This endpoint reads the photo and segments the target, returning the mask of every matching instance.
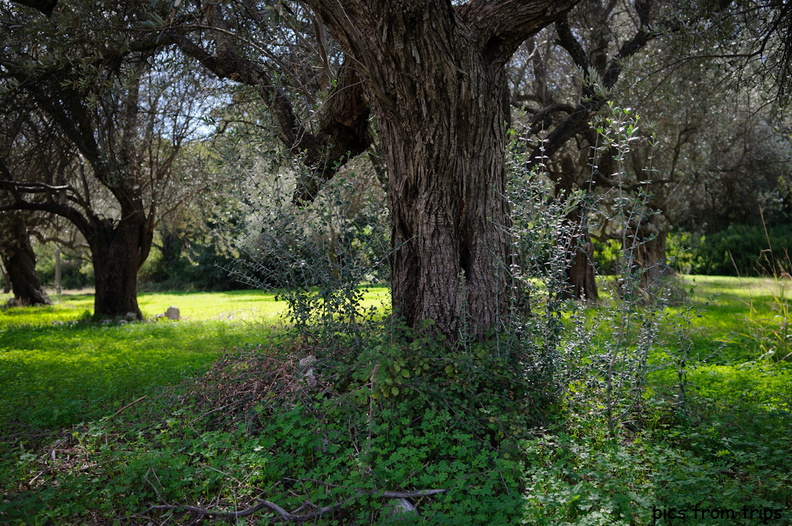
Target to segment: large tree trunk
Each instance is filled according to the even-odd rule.
[[[306,0],[361,68],[371,103],[380,124],[389,173],[388,185],[392,222],[392,300],[395,313],[403,317],[409,326],[419,326],[425,320],[433,320],[440,331],[455,340],[463,329],[480,338],[495,327],[507,304],[506,270],[508,266],[509,211],[505,193],[505,168],[506,116],[501,105],[505,84],[503,66],[521,42],[571,8],[575,1],[472,0],[456,8],[446,0]]]
[[[382,128],[389,170],[389,194],[392,219],[392,237],[395,250],[392,271],[392,290],[394,309],[412,326],[421,320],[432,319],[445,334],[456,337],[462,320],[467,320],[469,330],[479,337],[496,324],[505,298],[509,211],[505,195],[505,170],[504,166],[505,118],[497,101],[501,94],[502,76],[481,63],[481,57],[463,43],[452,44],[454,55],[437,53],[449,36],[435,33],[427,26],[419,44],[425,48],[419,51],[421,59],[405,65],[407,70],[418,72],[416,77],[398,74],[389,79],[396,108],[381,108],[382,113],[391,113]],[[467,72],[464,78],[457,75],[459,69]],[[434,76],[438,82],[422,82]]]
[[[375,105],[380,120],[389,173],[388,181],[394,252],[392,260],[392,294],[394,310],[412,327],[424,320],[433,320],[440,331],[455,339],[463,328],[479,337],[495,326],[506,298],[506,278],[509,214],[505,193],[505,118],[500,103],[504,79],[500,67],[488,64],[480,51],[446,15],[432,14],[416,20],[395,12],[383,25],[389,37],[386,44],[372,51],[383,66],[375,83],[385,88],[387,100],[377,99]]]
[[[52,304],[50,299],[44,290],[35,269],[36,259],[31,243],[25,219],[21,212],[5,212],[0,215],[0,256],[6,269],[16,303],[21,306],[46,305]]]
[[[137,273],[149,253],[154,238],[149,223],[141,212],[125,216],[117,225],[106,219],[96,230],[97,234],[88,240],[91,249],[95,280],[94,316],[98,318],[107,318],[122,317],[131,314],[137,319],[143,319],[137,300]]]
[[[674,273],[673,269],[667,265],[666,254],[666,243],[669,227],[668,221],[661,214],[653,214],[633,231],[635,248],[635,264],[641,271],[641,279],[642,287],[647,289],[655,285],[660,278]]]

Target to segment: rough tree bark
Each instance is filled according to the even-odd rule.
[[[17,305],[24,306],[47,305],[51,304],[50,299],[45,291],[35,270],[36,258],[32,247],[26,222],[23,214],[19,212],[2,212],[0,216],[0,257],[7,272],[11,288]]]
[[[568,288],[565,295],[567,298],[584,299],[590,301],[595,301],[599,298],[593,262],[594,247],[582,217],[582,212],[579,208],[571,212],[566,218],[570,225],[571,234],[567,239],[559,241],[569,244],[571,262],[567,270]]]
[[[456,8],[444,0],[416,1],[306,0],[356,63],[381,127],[389,174],[388,183],[394,253],[392,260],[392,296],[394,309],[411,327],[432,319],[440,331],[455,339],[463,328],[480,337],[495,327],[507,298],[507,284],[509,208],[505,197],[505,123],[507,119],[500,102],[506,85],[503,67],[519,44],[571,8],[575,1],[531,0],[471,1]]]
[[[145,216],[139,217],[137,213],[135,217],[124,218],[115,225],[106,221],[96,229],[96,233],[89,242],[94,270],[94,282],[95,290],[94,313],[96,317],[113,317],[134,314],[136,319],[143,319],[137,300],[137,277],[139,269],[147,257],[153,241],[153,230]]]
[[[654,286],[661,277],[673,275],[674,270],[667,265],[666,250],[666,242],[670,226],[664,216],[657,214],[653,214],[631,231],[631,241],[634,245],[636,266],[642,270],[641,279],[641,286],[646,289]]]

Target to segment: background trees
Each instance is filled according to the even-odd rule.
[[[14,301],[19,306],[42,305],[50,304],[51,302],[35,270],[36,258],[30,239],[30,234],[26,220],[30,218],[20,212],[2,212],[0,216],[0,261],[8,277],[9,285],[14,295]]]
[[[596,298],[592,261],[592,234],[600,243],[622,236],[619,229],[628,228],[639,245],[648,278],[664,269],[666,237],[674,226],[703,233],[716,217],[744,211],[739,219],[734,215],[727,221],[760,221],[760,204],[770,192],[779,203],[787,190],[767,190],[784,187],[784,134],[774,97],[783,85],[784,22],[790,11],[781,3],[728,2],[717,5],[675,4],[659,1],[636,2],[590,2],[579,5],[564,18],[523,45],[512,64],[510,78],[519,136],[534,153],[528,163],[540,166],[555,183],[560,197],[578,188],[589,193],[588,208],[571,211],[569,225],[577,225],[579,240],[571,243],[574,252],[568,275],[573,292]],[[639,129],[623,171],[616,171],[612,157],[595,128],[608,100],[641,116]],[[613,224],[611,189],[634,195],[642,191],[648,212],[633,226]],[[738,154],[758,149],[743,147],[747,128],[764,131],[754,134],[753,144],[774,144],[766,154]],[[741,201],[729,205],[726,194]],[[696,214],[700,206],[708,207],[708,213]]]
[[[712,130],[741,128],[736,121],[718,121],[716,99],[697,103],[695,115],[687,106],[707,82],[719,88],[749,68],[755,78],[783,82],[767,64],[785,72],[784,28],[790,12],[783,1],[761,6],[751,1],[679,6],[659,0],[597,2],[556,4],[548,11],[544,2],[476,2],[450,6],[443,2],[372,7],[356,2],[229,2],[106,6],[103,2],[33,6],[50,15],[49,19],[6,4],[3,13],[9,36],[2,49],[7,102],[14,96],[36,110],[27,128],[45,130],[72,159],[61,163],[64,175],[104,181],[90,192],[121,218],[101,235],[90,235],[93,252],[111,254],[95,239],[123,237],[121,224],[134,216],[143,218],[129,230],[143,233],[119,252],[135,251],[138,269],[155,237],[166,267],[184,246],[191,213],[165,222],[158,238],[153,234],[165,190],[175,162],[182,177],[177,188],[200,188],[193,179],[212,175],[178,160],[177,150],[190,132],[189,103],[173,94],[190,92],[197,72],[205,70],[228,86],[245,86],[265,106],[256,115],[208,116],[201,134],[246,122],[276,144],[272,152],[293,156],[298,177],[292,200],[305,208],[318,197],[322,185],[354,159],[368,156],[387,191],[391,226],[393,304],[412,326],[433,318],[442,332],[454,337],[464,314],[477,321],[474,330],[480,336],[498,324],[509,289],[509,210],[505,197],[505,121],[522,126],[519,137],[532,152],[526,164],[544,169],[561,197],[579,189],[607,195],[608,189],[647,190],[646,219],[625,227],[641,239],[647,268],[664,259],[664,236],[673,225],[712,224],[738,220],[738,208],[750,200],[727,206],[728,196],[751,191],[756,204],[784,203],[779,137],[780,121],[763,109],[762,125],[743,127],[746,133],[716,136]],[[650,167],[646,147],[636,148],[619,177],[615,177],[611,151],[602,148],[593,123],[609,101],[635,109],[654,130],[641,129],[639,138],[645,146],[650,130],[656,134],[654,164]],[[605,196],[599,211],[574,209],[567,220],[579,239],[571,244],[569,278],[574,294],[597,297],[592,268],[592,232],[602,241],[619,235],[608,220],[609,198]],[[45,199],[55,202],[76,188],[25,187],[16,175],[6,178],[6,187],[18,189],[12,207],[42,208]],[[196,193],[182,192],[168,204],[197,201]],[[703,158],[721,160],[717,168],[692,167]],[[97,289],[131,290],[134,284],[117,282]],[[237,104],[240,90],[214,99]],[[746,117],[761,105],[750,103],[749,90],[746,95]],[[162,111],[167,99],[183,106]],[[710,141],[710,152],[702,156],[701,141]],[[122,191],[126,175],[137,182]],[[217,182],[202,187],[220,193]],[[754,90],[768,92],[768,86],[752,84]],[[707,63],[705,74],[690,74]],[[738,142],[751,143],[738,154]],[[725,207],[732,213],[715,220]]]
[[[66,6],[46,20],[4,3],[0,17],[3,28],[3,52],[0,58],[5,144],[2,187],[8,197],[1,205],[4,210],[38,210],[65,217],[78,229],[91,249],[95,280],[95,316],[141,315],[137,305],[137,272],[149,254],[159,210],[179,200],[173,193],[173,163],[182,142],[193,132],[197,87],[189,76],[172,75],[177,63],[173,55],[152,52],[152,48],[141,45],[142,51],[131,49],[125,31],[130,20],[139,20],[140,13],[128,5],[121,11],[98,10],[89,17],[90,5]]]
[[[394,308],[411,326],[432,318],[440,331],[455,339],[463,310],[468,310],[479,335],[494,327],[507,295],[506,278],[508,209],[504,196],[505,115],[500,102],[504,87],[503,66],[520,43],[570,8],[574,2],[473,2],[455,7],[443,1],[372,5],[360,2],[314,2],[267,4],[200,4],[186,3],[166,16],[150,17],[151,38],[164,45],[173,44],[221,78],[229,78],[256,88],[266,103],[278,137],[290,152],[301,152],[309,172],[296,188],[295,199],[302,202],[313,197],[320,181],[330,178],[350,157],[360,154],[371,144],[370,113],[376,115],[381,130],[387,166],[393,244],[392,279]],[[333,54],[325,34],[331,35],[346,55]],[[307,78],[301,73],[317,67]]]

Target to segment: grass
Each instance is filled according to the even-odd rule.
[[[173,305],[180,309],[182,320],[177,322],[162,319],[147,323],[111,323],[98,325],[88,321],[94,297],[86,293],[64,294],[51,306],[31,308],[9,308],[0,312],[0,426],[14,423],[42,427],[64,426],[99,417],[146,393],[153,388],[177,383],[200,372],[226,349],[267,344],[277,333],[286,304],[275,299],[275,294],[258,291],[233,291],[212,293],[142,293],[138,299],[143,316],[151,320]],[[365,306],[379,305],[389,297],[385,287],[371,287],[366,297]]]
[[[55,305],[35,308],[11,308],[0,312],[0,403],[1,425],[19,424],[46,428],[69,425],[99,417],[160,386],[174,384],[201,371],[225,348],[265,343],[284,308],[284,303],[275,301],[274,295],[255,291],[207,294],[142,294],[138,300],[145,317],[152,318],[173,304],[180,308],[183,319],[177,323],[165,319],[147,323],[123,323],[93,324],[88,318],[93,299],[90,294],[66,294],[57,299]]]
[[[792,524],[792,359],[776,359],[767,353],[768,340],[778,346],[789,320],[785,281],[689,276],[684,279],[694,287],[688,304],[667,309],[661,335],[651,351],[647,390],[632,415],[636,427],[626,426],[614,440],[596,415],[603,410],[596,399],[584,391],[579,406],[572,397],[556,423],[538,437],[525,442],[528,505],[524,517],[527,524],[545,525],[568,524],[679,525],[762,524]],[[684,405],[679,405],[680,373],[685,388]]]
[[[316,391],[297,384],[303,355],[327,352],[315,343],[282,338],[277,323],[281,306],[272,295],[253,292],[140,295],[141,310],[149,318],[176,304],[184,321],[96,325],[83,320],[92,300],[86,295],[67,296],[54,307],[6,310],[0,316],[0,424],[6,431],[0,451],[0,523],[21,524],[185,523],[195,518],[183,509],[145,512],[148,506],[165,501],[216,509],[241,509],[264,497],[294,510],[309,500],[318,507],[348,499],[348,514],[333,514],[337,524],[501,524],[570,525],[789,524],[792,519],[792,366],[766,349],[779,343],[788,310],[782,281],[697,277],[690,304],[669,309],[667,321],[689,320],[689,325],[666,325],[650,357],[654,368],[634,420],[640,428],[624,428],[612,439],[595,403],[560,406],[542,430],[527,432],[528,415],[508,412],[509,400],[481,397],[488,390],[460,372],[465,363],[445,358],[438,343],[419,339],[407,346],[371,335],[366,347],[343,347]],[[414,500],[422,514],[392,515],[371,490],[447,488],[447,494]],[[684,373],[687,392],[684,412],[675,405],[680,370],[667,359],[679,354],[680,345],[690,345]],[[729,523],[720,516],[692,517],[702,508],[737,514]],[[474,370],[488,382],[502,379],[495,365]],[[365,298],[373,305],[387,299],[387,289],[375,288]],[[265,509],[249,519],[255,524],[269,524]]]

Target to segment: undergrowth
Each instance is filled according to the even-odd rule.
[[[353,346],[333,349],[313,348],[300,341],[287,348],[245,349],[224,355],[200,380],[188,382],[156,399],[72,430],[43,446],[38,454],[22,454],[11,478],[17,481],[2,510],[4,522],[78,524],[93,516],[98,523],[115,520],[136,524],[188,523],[197,517],[228,518],[224,513],[252,509],[266,500],[302,518],[317,513],[317,524],[389,524],[393,523],[470,524],[510,524],[518,520],[521,506],[519,449],[513,438],[537,424],[523,410],[531,393],[520,387],[509,365],[479,354],[466,360],[451,359],[450,349],[434,340],[412,338],[398,341],[373,339],[367,353]],[[264,507],[253,520],[262,524],[279,517],[275,507]],[[153,427],[151,417],[162,414]]]
[[[651,372],[644,397],[614,438],[593,398],[570,397],[549,408],[537,385],[514,373],[521,356],[500,357],[484,344],[461,349],[372,320],[365,325],[366,340],[336,335],[332,346],[312,338],[294,338],[226,351],[203,375],[79,425],[16,442],[17,452],[3,463],[3,501],[0,512],[3,524],[192,524],[200,520],[265,525],[287,516],[316,524],[723,524],[722,519],[692,519],[695,508],[752,513],[754,519],[734,520],[734,524],[787,524],[792,484],[790,370],[782,364],[766,367],[763,377],[754,369],[700,364],[687,375],[687,402],[682,412],[676,404],[678,378],[672,367]],[[667,520],[670,510],[686,511],[687,520]]]

